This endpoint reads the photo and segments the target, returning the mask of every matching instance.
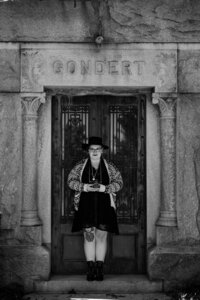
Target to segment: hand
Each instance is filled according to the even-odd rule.
[[[98,192],[99,191],[99,187],[95,187],[94,184],[87,184],[87,186],[86,191],[89,192]]]
[[[102,184],[100,184],[99,191],[100,192],[105,192],[106,186]]]
[[[100,184],[96,184],[96,187],[95,184],[84,184],[84,191],[87,192],[105,192],[105,187],[106,189],[105,185]]]

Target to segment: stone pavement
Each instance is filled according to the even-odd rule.
[[[172,298],[164,293],[151,293],[143,294],[145,293],[135,294],[111,294],[113,293],[107,294],[48,294],[34,293],[30,293],[32,294],[28,294],[23,297],[23,300],[105,300],[156,300],[169,300]]]

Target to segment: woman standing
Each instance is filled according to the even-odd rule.
[[[89,158],[83,160],[76,165],[71,171],[68,177],[68,184],[71,189],[75,191],[74,203],[75,211],[74,219],[72,228],[72,232],[83,230],[84,236],[84,251],[88,267],[87,280],[91,281],[95,279],[99,281],[103,280],[103,265],[107,248],[107,236],[108,232],[119,234],[116,214],[115,211],[115,205],[116,193],[122,188],[123,184],[121,174],[114,164],[105,160],[102,156],[104,149],[108,149],[108,147],[102,143],[102,139],[99,137],[89,137],[89,144],[82,144],[82,148],[88,151]]]

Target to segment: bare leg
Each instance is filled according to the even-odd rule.
[[[104,262],[105,257],[107,249],[107,231],[103,231],[98,229],[97,228],[95,233],[96,245],[96,261],[100,261]]]
[[[84,249],[86,260],[87,261],[95,261],[95,228],[93,227],[91,228],[86,228],[84,231]]]

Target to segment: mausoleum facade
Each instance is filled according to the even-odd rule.
[[[114,249],[111,255],[114,262],[121,264],[124,258],[129,260],[130,267],[125,270],[128,274],[145,274],[151,280],[163,280],[165,290],[177,285],[183,285],[189,282],[198,283],[200,279],[200,105],[199,97],[200,41],[198,30],[192,27],[192,21],[198,23],[200,19],[191,3],[183,1],[171,4],[156,0],[147,5],[146,1],[102,1],[96,6],[89,1],[78,1],[75,8],[73,1],[36,1],[38,5],[19,1],[1,4],[0,21],[1,26],[0,37],[0,167],[0,209],[1,213],[0,246],[0,276],[2,284],[18,281],[28,289],[33,289],[35,280],[49,280],[52,274],[78,274],[83,271],[80,265],[83,260],[82,254],[75,250],[81,238],[70,233],[71,211],[68,191],[65,185],[68,163],[74,159],[72,145],[77,145],[76,140],[87,139],[90,134],[101,134],[109,144],[112,157],[122,166],[126,159],[125,148],[133,159],[133,166],[127,172],[135,168],[136,177],[127,175],[125,185],[130,193],[122,193],[118,205],[118,214],[122,235],[119,239],[114,237],[111,243]],[[99,33],[99,17],[101,20],[103,43],[97,44],[94,39]],[[188,29],[185,34],[177,27],[176,22]],[[120,274],[114,264],[108,273]],[[127,245],[127,252],[122,249],[123,242]],[[136,127],[136,138],[131,139]],[[122,119],[131,124],[125,126]],[[11,21],[7,27],[6,18]],[[59,253],[62,259],[58,262]]]

